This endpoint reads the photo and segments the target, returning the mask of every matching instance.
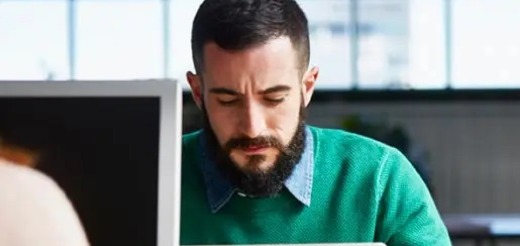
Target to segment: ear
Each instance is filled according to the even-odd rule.
[[[202,87],[201,80],[198,75],[191,73],[193,72],[187,72],[186,76],[189,84],[191,88],[191,93],[194,100],[197,106],[200,109],[202,105]]]
[[[302,85],[302,93],[304,96],[304,102],[306,107],[309,104],[313,94],[315,86],[316,81],[318,77],[319,72],[319,68],[317,67],[313,67],[305,73],[303,78]]]

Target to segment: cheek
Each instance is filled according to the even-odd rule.
[[[281,108],[275,112],[273,114],[269,123],[271,129],[275,131],[278,138],[282,140],[283,144],[288,144],[294,135],[299,121],[300,107],[298,103],[298,106],[291,105],[288,107]]]
[[[210,111],[208,108],[208,115],[209,121],[214,132],[218,140],[221,145],[225,143],[226,141],[230,139],[233,133],[235,117],[230,116],[226,111],[222,110],[214,110]]]

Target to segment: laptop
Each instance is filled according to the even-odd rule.
[[[54,179],[70,200],[81,221],[91,245],[145,245],[170,246],[179,244],[181,130],[182,102],[182,89],[177,81],[0,81],[0,137],[4,143],[26,149],[38,157],[33,166]]]

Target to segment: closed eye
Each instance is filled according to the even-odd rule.
[[[282,98],[266,98],[265,100],[269,102],[277,102],[279,103],[284,101],[285,99],[285,97],[280,97]]]
[[[239,100],[237,99],[225,100],[217,99],[217,100],[219,103],[220,104],[224,106],[230,106],[234,104]]]
[[[280,97],[282,98],[265,98],[264,100],[269,104],[273,106],[275,106],[282,103],[285,99],[285,97]]]
[[[278,104],[283,102],[288,95],[288,93],[286,92],[270,92],[272,93],[268,93],[263,97],[266,102],[274,104]]]

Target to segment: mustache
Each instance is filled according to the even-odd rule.
[[[284,148],[283,144],[276,138],[272,136],[262,136],[254,138],[242,137],[229,139],[224,146],[224,150],[229,153],[233,149],[246,149],[250,147],[264,147],[262,148],[270,147],[275,148],[279,150],[283,150]]]

